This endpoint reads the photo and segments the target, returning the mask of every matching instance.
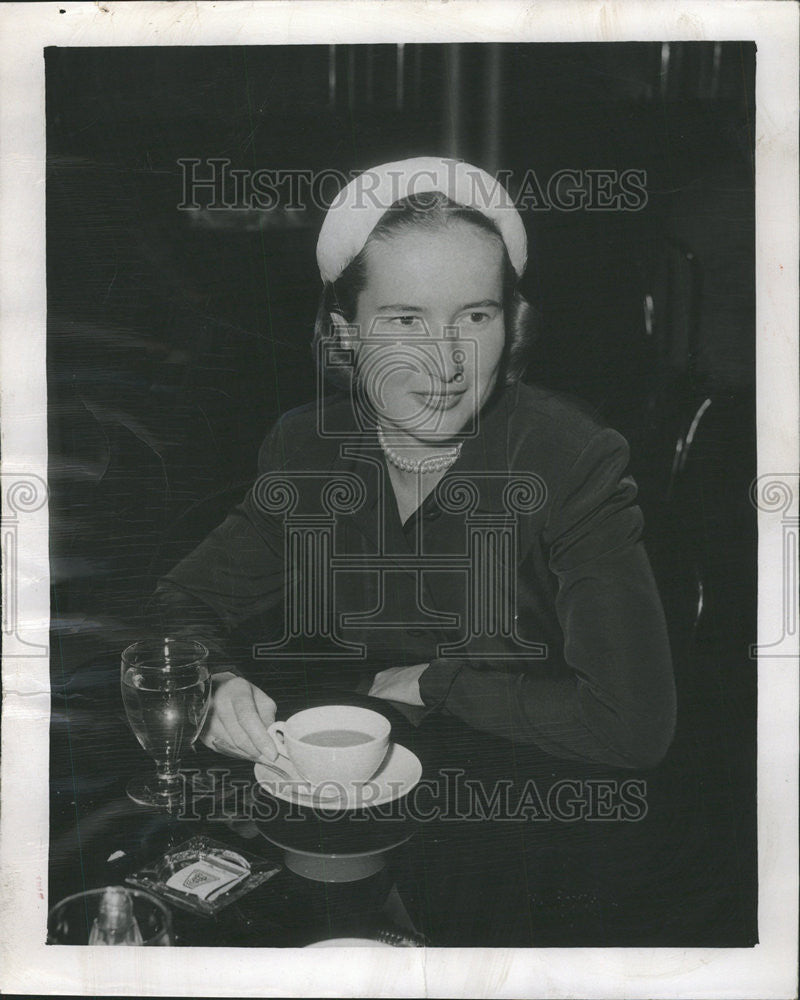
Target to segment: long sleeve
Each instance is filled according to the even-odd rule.
[[[641,537],[643,518],[635,503],[636,485],[624,472],[628,461],[628,447],[622,436],[607,428],[596,433],[574,461],[553,498],[541,537],[548,553],[549,570],[557,578],[556,612],[564,637],[563,651],[550,649],[546,661],[530,661],[523,671],[510,672],[467,661],[435,660],[420,679],[422,701],[458,717],[475,728],[536,745],[557,757],[588,760],[624,767],[653,767],[666,754],[674,732],[676,703],[672,664],[663,610]]]
[[[210,650],[213,672],[231,670],[238,673],[228,646],[228,638],[232,629],[248,619],[279,603],[284,594],[284,538],[282,520],[266,512],[259,502],[257,486],[253,486],[244,499],[204,541],[160,580],[147,608],[152,625],[162,634],[193,637],[204,643]],[[280,468],[282,439],[279,422],[261,447],[258,466],[260,474]]]

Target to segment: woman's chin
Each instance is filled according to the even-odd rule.
[[[449,406],[424,405],[414,409],[414,413],[404,412],[387,407],[379,421],[386,432],[393,432],[426,445],[439,446],[457,436],[470,424],[474,409],[471,399],[468,403],[465,393],[464,398]]]
[[[440,447],[457,443],[460,433],[466,424],[464,419],[454,419],[448,414],[448,419],[442,419],[422,425],[405,425],[393,422],[383,425],[384,431],[390,438],[396,436],[397,445],[404,443],[401,439],[405,439],[408,445],[417,444],[421,446]]]

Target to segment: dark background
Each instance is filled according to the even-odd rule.
[[[142,607],[158,576],[218,523],[254,477],[257,448],[277,414],[313,398],[315,389],[310,343],[320,284],[313,253],[322,212],[181,212],[181,158],[228,158],[232,167],[349,171],[412,155],[444,154],[513,173],[512,188],[530,168],[543,183],[559,168],[646,170],[647,205],[636,212],[526,211],[531,258],[522,288],[540,315],[540,331],[528,379],[578,396],[629,439],[647,527],[646,540],[669,618],[679,691],[679,725],[675,744],[653,780],[673,796],[664,878],[671,886],[662,932],[652,931],[652,943],[747,945],[756,939],[755,772],[756,669],[747,648],[755,640],[756,534],[747,488],[755,474],[754,107],[755,47],[750,43],[682,43],[130,48],[46,49],[47,125],[48,356],[53,668],[52,776],[55,814],[85,793],[70,778],[70,725],[83,692],[92,687],[116,699],[119,649],[137,637]]]

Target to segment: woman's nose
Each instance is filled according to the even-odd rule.
[[[436,344],[434,349],[430,353],[431,368],[430,374],[437,379],[445,383],[460,382],[463,378],[465,355],[464,349],[448,340],[443,340]]]

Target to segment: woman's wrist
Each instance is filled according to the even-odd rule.
[[[375,676],[369,691],[370,696],[413,706],[423,707],[424,703],[420,693],[420,679],[428,669],[428,663],[423,663],[407,667],[397,667],[378,672]]]

